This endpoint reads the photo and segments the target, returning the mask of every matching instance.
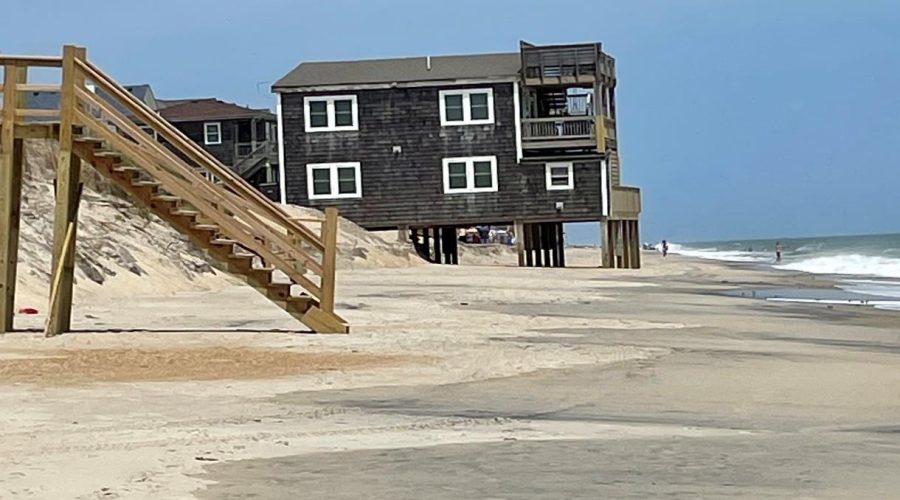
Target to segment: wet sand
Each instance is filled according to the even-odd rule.
[[[429,266],[385,272],[364,269],[341,274],[341,311],[354,325],[353,335],[336,337],[290,334],[291,322],[267,308],[236,326],[237,308],[256,305],[241,289],[199,295],[211,309],[205,312],[165,308],[174,298],[144,299],[140,311],[167,310],[172,315],[152,321],[150,333],[82,333],[48,343],[23,334],[2,339],[2,353],[28,356],[54,349],[85,349],[137,344],[143,349],[209,346],[362,354],[395,361],[390,364],[338,367],[253,380],[185,380],[101,382],[76,386],[0,384],[0,497],[63,498],[436,498],[599,498],[696,497],[891,498],[900,487],[900,313],[860,307],[778,303],[721,295],[728,290],[761,287],[827,286],[827,282],[806,275],[647,255],[643,271]],[[79,328],[119,329],[121,321],[103,314],[106,304],[86,307]],[[594,256],[581,249],[569,261],[588,264]]]

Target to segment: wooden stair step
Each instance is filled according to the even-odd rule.
[[[272,274],[275,268],[271,266],[260,268],[255,268],[247,269],[244,273],[247,277],[248,281],[262,284],[271,283]]]
[[[300,319],[299,316],[304,314],[311,309],[318,306],[319,303],[313,297],[306,295],[302,295],[298,296],[291,296],[281,299],[276,298],[270,299],[290,314],[294,315]]]
[[[291,298],[291,287],[294,286],[290,283],[271,283],[271,282],[265,285],[266,293],[269,297],[277,298],[283,300],[287,300]]]
[[[200,215],[200,212],[195,210],[180,208],[176,208],[169,212],[174,216],[189,217],[196,217]]]
[[[205,231],[216,232],[220,230],[219,226],[214,224],[196,223],[191,225],[191,228],[197,230],[201,231]]]
[[[139,173],[144,171],[137,167],[129,165],[118,165],[112,168],[113,172],[128,173],[128,172],[135,173]]]
[[[121,158],[122,156],[119,152],[113,151],[95,151],[94,154],[95,157],[106,158]]]
[[[210,240],[210,245],[221,246],[225,246],[238,244],[238,242],[234,240],[222,238],[215,238]]]
[[[155,201],[168,202],[177,202],[181,200],[180,197],[168,194],[156,194],[151,197],[151,200]]]
[[[75,143],[93,144],[97,145],[102,144],[105,142],[102,138],[97,137],[85,136],[77,136],[72,139]]]
[[[162,186],[160,182],[149,180],[134,180],[131,184],[135,187],[157,187]]]

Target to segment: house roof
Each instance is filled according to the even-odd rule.
[[[252,118],[261,118],[275,120],[275,115],[267,109],[255,109],[246,107],[212,98],[200,98],[195,99],[165,100],[158,99],[157,104],[160,115],[170,122],[178,122],[212,120],[222,120]]]
[[[427,57],[419,57],[333,62],[303,62],[273,85],[273,90],[298,87],[363,84],[393,83],[444,80],[505,78],[517,76],[521,66],[520,53],[509,53],[440,56],[430,57],[430,70]]]

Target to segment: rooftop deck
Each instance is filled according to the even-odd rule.
[[[590,83],[608,78],[614,78],[614,59],[603,53],[599,43],[594,43],[538,46],[524,42],[520,42],[520,49],[523,75],[526,85],[560,85]]]

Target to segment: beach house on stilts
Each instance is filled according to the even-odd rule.
[[[423,256],[436,263],[458,263],[457,228],[478,225],[515,225],[520,266],[565,266],[564,222],[600,221],[603,243],[602,266],[636,268],[640,266],[638,222],[641,208],[640,190],[622,186],[616,120],[616,62],[596,43],[541,46],[521,42],[518,52],[507,53],[330,62],[303,62],[273,85],[278,98],[281,202],[318,207],[338,207],[345,216],[371,230],[398,229],[415,240]]]

